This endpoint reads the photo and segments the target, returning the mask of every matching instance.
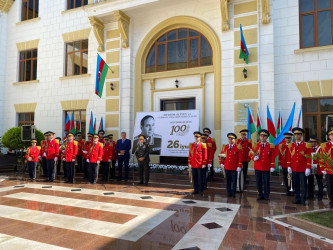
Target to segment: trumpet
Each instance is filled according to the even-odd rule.
[[[259,155],[258,152],[252,149],[250,149],[250,153],[254,156],[258,156]]]
[[[290,190],[288,191],[293,192],[294,190],[293,189],[292,180],[292,176],[289,172],[288,175],[288,186],[290,186]]]
[[[224,153],[220,154],[217,156],[221,159],[225,159],[226,158],[226,154]],[[224,179],[226,177],[225,170],[223,166],[223,173]]]

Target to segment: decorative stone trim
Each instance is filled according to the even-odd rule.
[[[67,80],[80,78],[89,77],[92,75],[90,74],[80,74],[82,75],[77,75],[65,76],[59,77],[59,80]]]
[[[296,54],[308,52],[318,51],[325,50],[333,49],[333,45],[329,45],[325,46],[313,47],[307,48],[303,48],[294,50],[294,54]]]
[[[62,35],[64,42],[69,42],[73,41],[80,40],[88,39],[90,34],[91,28],[87,28],[87,29],[80,30],[67,33],[63,33]]]
[[[228,5],[229,0],[220,0],[221,15],[222,19],[222,31],[226,31],[230,30],[229,20]]]
[[[118,23],[118,28],[121,34],[122,42],[122,47],[124,48],[128,48],[129,46],[129,29],[130,19],[126,14],[119,10],[117,10],[113,12],[113,13]]]
[[[0,9],[2,12],[6,12],[7,13],[11,7],[14,2],[14,0],[0,0]]]
[[[14,104],[15,109],[16,113],[22,113],[35,112],[35,111],[37,104],[38,103],[24,103],[22,104]]]
[[[16,43],[17,49],[20,53],[20,51],[24,51],[32,49],[34,49],[38,48],[38,46],[40,39],[35,39],[37,40],[25,41],[27,42]]]
[[[86,110],[89,100],[87,99],[83,99],[81,100],[71,100],[61,101],[62,110]]]
[[[17,22],[16,25],[22,25],[28,23],[32,23],[40,21],[42,19],[39,17],[37,17],[35,18],[23,21]]]
[[[91,24],[93,28],[94,34],[99,45],[97,49],[99,52],[103,52],[104,50],[104,25],[98,18],[94,17],[89,17],[90,24]]]
[[[262,18],[262,24],[269,24],[270,22],[270,11],[269,0],[261,0],[261,4]]]
[[[17,85],[32,84],[39,83],[39,80],[32,80],[30,81],[24,81],[18,82],[14,82],[13,85]]]

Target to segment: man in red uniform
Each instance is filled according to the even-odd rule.
[[[207,163],[208,163],[207,167],[203,168],[203,174],[202,172],[203,180],[203,189],[207,189],[208,170],[209,169],[212,167],[212,163],[214,156],[213,148],[212,143],[208,143],[207,141],[208,137],[208,134],[202,134],[201,139],[202,143],[206,143],[207,147]]]
[[[48,179],[45,181],[53,182],[54,178],[55,164],[55,162],[57,162],[59,154],[59,140],[54,139],[54,135],[55,133],[51,131],[49,131],[49,139],[47,145],[47,149],[44,155],[46,158],[47,163],[47,167]]]
[[[289,149],[288,146],[291,142],[293,134],[291,131],[290,131],[283,134],[285,138],[285,142],[281,142],[276,148],[276,153],[278,157],[278,163],[280,171],[282,171],[283,176],[284,184],[286,188],[286,195],[288,196],[292,196],[292,192],[290,192],[291,187],[288,184],[288,174],[287,157]]]
[[[248,164],[251,158],[250,157],[249,153],[252,147],[252,141],[249,139],[247,139],[247,133],[250,132],[246,129],[240,130],[241,138],[237,140],[237,144],[241,145],[242,149],[242,163],[243,169],[242,167],[244,179],[244,187],[246,184],[247,175],[248,169]]]
[[[208,167],[207,166],[207,148],[206,144],[200,141],[201,135],[202,134],[198,131],[197,131],[193,133],[195,138],[195,142],[190,144],[189,147],[189,151],[188,164],[189,168],[192,172],[193,183],[194,191],[192,194],[202,194],[203,190],[202,179],[202,168]]]
[[[236,144],[235,142],[237,138],[237,136],[233,133],[229,133],[227,134],[228,140],[228,144],[223,146],[221,153],[222,156],[219,161],[222,168],[224,167],[226,176],[226,184],[227,196],[235,198],[237,182],[237,173],[240,173],[242,169],[242,161],[243,157],[242,152],[242,148],[241,144]]]
[[[91,143],[89,148],[87,161],[89,164],[89,173],[90,183],[96,184],[97,183],[98,175],[98,167],[102,159],[103,153],[103,144],[99,142],[99,135],[97,134],[96,133],[93,137],[93,142]]]
[[[311,161],[310,154],[311,156],[311,145],[304,142],[302,138],[304,131],[302,128],[296,127],[292,129],[295,138],[295,142],[288,144],[289,149],[287,157],[288,172],[292,174],[292,181],[295,188],[295,199],[293,200],[293,204],[299,204],[306,205],[307,189],[307,184],[306,177],[310,175]]]
[[[48,138],[48,132],[45,132],[44,135],[44,139],[41,143],[40,158],[42,162],[43,176],[43,177],[47,177],[48,176],[47,173],[47,169],[46,156],[44,156],[44,153],[46,153]]]
[[[112,160],[112,166],[110,166],[110,178],[112,179],[116,179],[116,175],[115,172],[116,168],[115,166],[117,158],[117,154],[116,143],[113,139],[113,134],[109,134],[110,144],[113,149]]]
[[[274,164],[275,166],[275,148],[274,144],[266,142],[269,135],[268,131],[264,129],[259,130],[260,141],[257,145],[255,144],[252,145],[252,150],[250,151],[251,155],[251,159],[254,161],[254,165],[258,195],[257,200],[269,200],[270,188],[270,173],[275,171]],[[264,182],[264,194],[262,191],[262,182]]]
[[[63,157],[63,161],[65,162],[67,171],[68,181],[65,183],[73,183],[74,179],[74,170],[75,172],[74,166],[76,158],[78,151],[78,142],[74,140],[74,135],[73,133],[69,133],[67,137],[67,143],[65,149],[65,151]]]
[[[89,164],[87,160],[89,155],[90,144],[92,143],[93,134],[89,133],[87,135],[87,141],[85,141],[83,148],[83,169],[84,175],[83,179],[88,179],[89,177]]]
[[[320,164],[320,168],[323,174],[324,174],[326,178],[327,190],[327,195],[329,203],[331,209],[333,209],[333,167],[331,166],[326,162],[321,162]],[[329,158],[333,159],[333,128],[332,128],[326,132],[329,138],[329,142],[323,143],[321,145],[320,153],[322,153],[329,157]]]
[[[323,175],[319,166],[319,162],[315,160],[312,160],[311,167],[311,172],[312,172],[307,178],[308,194],[307,198],[309,199],[313,199],[314,197],[314,190],[315,186],[314,182],[314,178],[315,176],[317,181],[318,187],[318,191],[317,195],[318,201],[321,201],[323,196]],[[310,138],[309,142],[311,145],[310,153],[313,155],[317,154],[319,152],[320,148],[318,144],[319,143],[319,139],[313,136],[310,136]]]
[[[99,130],[98,133],[99,138],[99,142],[103,144],[104,142],[104,137],[105,131],[103,130]]]
[[[110,165],[113,154],[113,148],[110,143],[109,138],[108,136],[104,136],[104,140],[103,153],[101,164],[102,174],[102,181],[108,181],[109,169],[109,165]]]
[[[82,134],[81,132],[77,132],[75,136],[76,136],[76,141],[78,142],[78,146],[77,163],[78,167],[77,172],[83,172],[83,149],[85,141],[86,140],[82,139]]]
[[[37,140],[36,139],[32,139],[31,142],[31,147],[28,148],[26,152],[26,157],[28,168],[29,173],[30,181],[35,181],[36,175],[36,166],[40,152],[39,148],[36,146],[37,142]]]
[[[207,127],[203,129],[203,133],[208,134],[207,143],[211,143],[212,145],[213,156],[212,161],[211,167],[209,168],[208,181],[213,182],[214,180],[214,156],[217,149],[215,139],[211,137],[210,138],[211,132],[211,130]]]

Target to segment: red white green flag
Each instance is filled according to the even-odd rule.
[[[260,141],[259,132],[262,128],[261,125],[261,120],[260,116],[259,107],[257,109],[257,127],[256,125],[257,129],[257,141]]]
[[[96,75],[95,94],[99,96],[100,97],[102,96],[104,84],[108,69],[108,66],[98,53],[97,56],[97,60]]]
[[[247,137],[250,138],[251,138],[251,135],[256,131],[256,127],[255,126],[254,121],[250,107],[248,105],[248,116],[247,129],[249,132],[247,133]]]

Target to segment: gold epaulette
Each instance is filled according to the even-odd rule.
[[[237,144],[237,148],[240,150],[242,150],[242,148],[241,144]]]
[[[292,146],[292,143],[289,143],[288,146],[289,150]]]
[[[210,149],[212,147],[212,143],[207,143],[207,145]]]
[[[310,143],[306,143],[306,148],[308,148],[308,149],[312,147]]]
[[[189,146],[189,148],[191,148],[193,144],[194,143],[190,143]]]
[[[211,138],[212,141],[215,142],[215,138]]]
[[[206,143],[202,143],[202,148],[206,149],[207,147]]]
[[[78,142],[74,140],[74,145],[77,146],[78,144]]]
[[[104,148],[103,143],[98,143],[101,145],[99,146],[103,148],[103,146]]]
[[[252,143],[252,148],[256,148],[257,147],[257,143]]]
[[[82,139],[82,142],[85,143],[85,139]]]
[[[283,145],[281,142],[278,146],[279,150],[281,150]]]
[[[272,143],[270,143],[270,148],[273,149],[275,148],[275,145]]]
[[[55,143],[59,144],[59,140],[57,139],[55,139]]]
[[[320,147],[322,147],[320,148],[324,150],[326,148],[327,142],[323,142],[325,143],[322,143]]]
[[[38,149],[41,150],[41,146],[37,146]]]
[[[252,140],[251,139],[247,140],[251,143],[252,143]]]

